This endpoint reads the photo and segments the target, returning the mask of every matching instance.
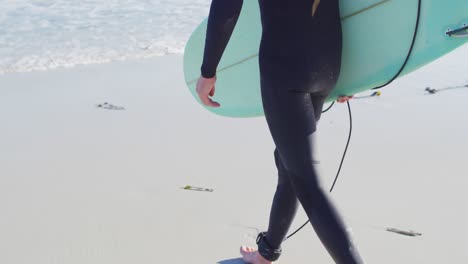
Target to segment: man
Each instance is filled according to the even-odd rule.
[[[313,134],[316,130],[316,124],[320,117],[324,101],[335,85],[339,75],[341,63],[342,34],[338,0],[259,0],[263,30],[259,54],[262,99],[265,116],[276,147],[274,154],[279,179],[271,210],[268,231],[260,233],[257,239],[258,250],[241,246],[241,253],[245,262],[255,264],[270,264],[281,256],[281,244],[286,236],[297,210],[298,203],[300,202],[317,234],[335,262],[341,264],[363,263],[345,228],[341,219],[326,193],[320,186],[314,165],[313,154]],[[212,0],[209,17],[203,64],[201,68],[201,76],[197,84],[197,92],[202,102],[207,106],[220,107],[209,97],[215,95],[216,69],[234,28],[242,8],[243,0]],[[339,102],[345,102],[352,97],[340,97]]]

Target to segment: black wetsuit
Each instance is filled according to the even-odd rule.
[[[259,55],[262,100],[265,116],[276,147],[274,154],[279,176],[277,189],[273,200],[268,231],[258,238],[259,253],[269,261],[275,261],[280,255],[282,242],[287,234],[296,212],[299,200],[320,239],[336,263],[343,264],[363,263],[347,232],[342,221],[328,197],[326,191],[320,186],[314,165],[313,146],[313,134],[316,130],[316,124],[320,117],[324,100],[335,85],[340,72],[342,36],[338,0],[319,0],[314,4],[314,0],[259,0],[263,30]],[[243,3],[242,0],[213,0],[210,11],[203,64],[201,68],[202,76],[209,78],[215,75],[217,66],[237,21]]]

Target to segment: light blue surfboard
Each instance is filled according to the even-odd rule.
[[[340,95],[351,95],[385,84],[396,75],[403,65],[409,53],[414,34],[416,29],[416,40],[408,61],[401,75],[409,73],[461,46],[468,41],[468,0],[421,0],[419,22],[420,27],[416,28],[419,0],[341,0],[340,4],[343,32],[343,47],[341,73],[336,87],[327,100],[335,100]],[[221,108],[206,108],[214,113],[224,116],[235,117],[251,117],[263,115],[260,92],[258,54],[261,32],[259,8],[257,0],[244,0],[243,8],[234,32],[218,67],[215,100],[221,104]],[[207,21],[205,20],[195,29],[186,46],[184,57],[184,71],[186,83],[194,97],[200,102],[195,92],[196,82],[200,75],[200,68],[203,57]]]

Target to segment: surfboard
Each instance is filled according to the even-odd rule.
[[[468,42],[468,0],[364,0],[356,1],[340,0],[340,10],[343,32],[343,44],[341,73],[337,84],[327,100],[334,100],[341,95],[350,95],[365,91],[386,83],[394,77],[404,65],[400,77],[412,72]],[[263,115],[260,91],[260,84],[258,60],[258,53],[261,34],[261,26],[258,0],[245,0],[237,24],[217,69],[216,93],[213,99],[222,105],[218,108],[206,108],[216,114],[229,117],[253,117]],[[194,97],[201,104],[195,91],[197,81],[200,75],[200,68],[203,57],[207,22],[206,18],[193,32],[186,45],[184,55],[184,75],[187,86]],[[410,48],[415,38],[413,49]],[[408,56],[408,62],[404,64]]]

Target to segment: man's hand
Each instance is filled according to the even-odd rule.
[[[210,97],[214,96],[215,88],[216,76],[211,78],[205,78],[201,76],[197,82],[196,91],[200,99],[204,105],[212,107],[218,107],[221,105],[220,104],[212,100]]]
[[[340,96],[337,100],[338,103],[344,103],[350,100],[355,96],[353,95],[351,96]]]

